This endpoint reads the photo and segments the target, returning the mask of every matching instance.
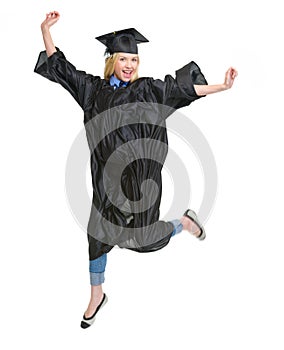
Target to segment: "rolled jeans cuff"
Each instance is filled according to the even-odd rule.
[[[104,283],[105,279],[104,272],[100,273],[98,273],[90,272],[90,284],[93,285],[102,285],[100,284]]]
[[[181,224],[180,220],[176,220],[178,219],[170,221],[173,225],[174,227],[174,229],[172,233],[172,237],[181,232],[182,232],[183,228],[182,224]]]

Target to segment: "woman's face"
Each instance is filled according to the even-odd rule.
[[[114,76],[119,79],[125,82],[129,82],[137,70],[138,66],[138,55],[134,54],[126,53],[118,53],[118,58],[115,64],[114,69]]]

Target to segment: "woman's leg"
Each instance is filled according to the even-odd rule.
[[[91,292],[90,301],[87,309],[85,313],[85,317],[90,317],[95,313],[96,309],[101,302],[103,298],[104,293],[103,292],[102,284],[103,284],[105,280],[104,276],[107,260],[107,255],[106,253],[94,260],[90,260],[89,267],[90,274]]]
[[[86,318],[88,318],[92,316],[96,310],[98,306],[101,302],[103,298],[104,293],[103,292],[102,285],[97,285],[99,286],[91,286],[91,296],[89,304],[87,309],[84,314]]]

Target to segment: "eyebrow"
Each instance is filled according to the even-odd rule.
[[[128,56],[120,55],[119,58],[126,58],[127,60]],[[131,59],[138,59],[138,55],[131,57]]]

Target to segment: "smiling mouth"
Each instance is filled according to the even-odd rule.
[[[129,71],[123,70],[122,72],[125,74],[129,75],[132,74],[133,71]]]

